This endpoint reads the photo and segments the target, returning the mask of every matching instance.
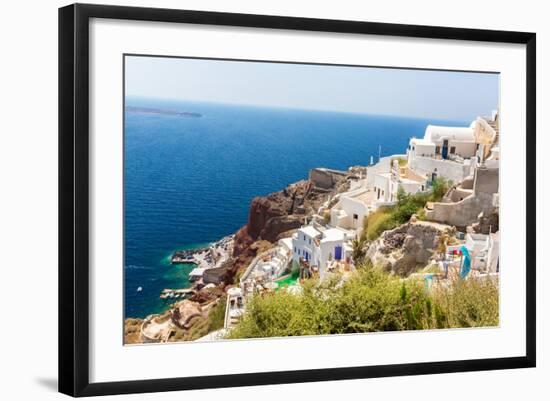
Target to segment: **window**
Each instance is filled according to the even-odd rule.
[[[440,154],[440,146],[436,146],[435,151],[436,154]]]
[[[305,242],[306,240],[306,236],[304,234],[303,238]]]
[[[451,154],[454,154],[456,150],[456,147],[455,146],[451,146],[450,151]]]
[[[311,239],[309,239],[309,243],[311,246]]]
[[[354,220],[358,220],[358,214],[353,214],[353,218]]]

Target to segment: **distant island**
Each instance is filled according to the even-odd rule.
[[[168,115],[186,117],[202,117],[202,114],[194,112],[182,111],[163,109],[152,108],[142,107],[126,106],[125,110],[128,112],[146,114],[151,114]]]

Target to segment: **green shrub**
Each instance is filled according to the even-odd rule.
[[[223,328],[224,324],[225,316],[226,304],[227,304],[225,295],[224,297],[220,298],[217,304],[210,310],[208,315],[209,325],[209,332],[217,330]]]
[[[452,180],[446,180],[440,177],[439,177],[432,181],[432,186],[431,193],[429,197],[429,201],[434,202],[439,202],[447,192],[452,185]]]
[[[241,322],[228,334],[228,338],[252,338],[373,332],[380,331],[413,330],[458,327],[493,326],[498,324],[498,288],[493,281],[467,280],[459,280],[448,288],[440,288],[431,292],[427,292],[422,279],[401,280],[376,268],[366,265],[361,267],[342,285],[340,276],[336,275],[320,283],[314,280],[305,281],[302,294],[293,294],[283,291],[254,296],[247,305],[247,310]]]
[[[367,240],[370,241],[374,240],[379,237],[382,232],[396,227],[398,223],[394,218],[394,213],[395,207],[380,207],[374,212],[368,215],[366,222],[364,226],[364,232]]]
[[[424,209],[425,204],[430,198],[432,194],[426,193],[422,193],[408,194],[404,192],[402,188],[400,188],[397,195],[398,199],[397,205],[394,214],[394,218],[401,224],[407,222],[413,214],[417,214]]]
[[[482,327],[495,326],[499,324],[499,288],[497,279],[471,279],[459,280],[454,281],[449,289],[438,289],[433,292],[433,298],[441,307],[445,327],[451,327],[455,328],[466,327]]]

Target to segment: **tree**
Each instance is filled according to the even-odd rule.
[[[365,246],[366,240],[362,237],[358,238],[357,238],[352,241],[352,257],[356,265],[362,262],[364,258],[366,253],[365,250]]]
[[[451,182],[446,180],[442,177],[438,177],[433,180],[432,185],[432,191],[431,200],[435,202],[440,201],[447,192],[450,187]]]

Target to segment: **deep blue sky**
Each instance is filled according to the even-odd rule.
[[[499,91],[499,74],[354,67],[321,66],[302,64],[290,64],[205,60],[153,57],[138,57],[126,56],[126,96],[133,96],[280,107],[416,117],[425,117],[437,119],[468,120],[480,115],[488,115],[498,107]]]

